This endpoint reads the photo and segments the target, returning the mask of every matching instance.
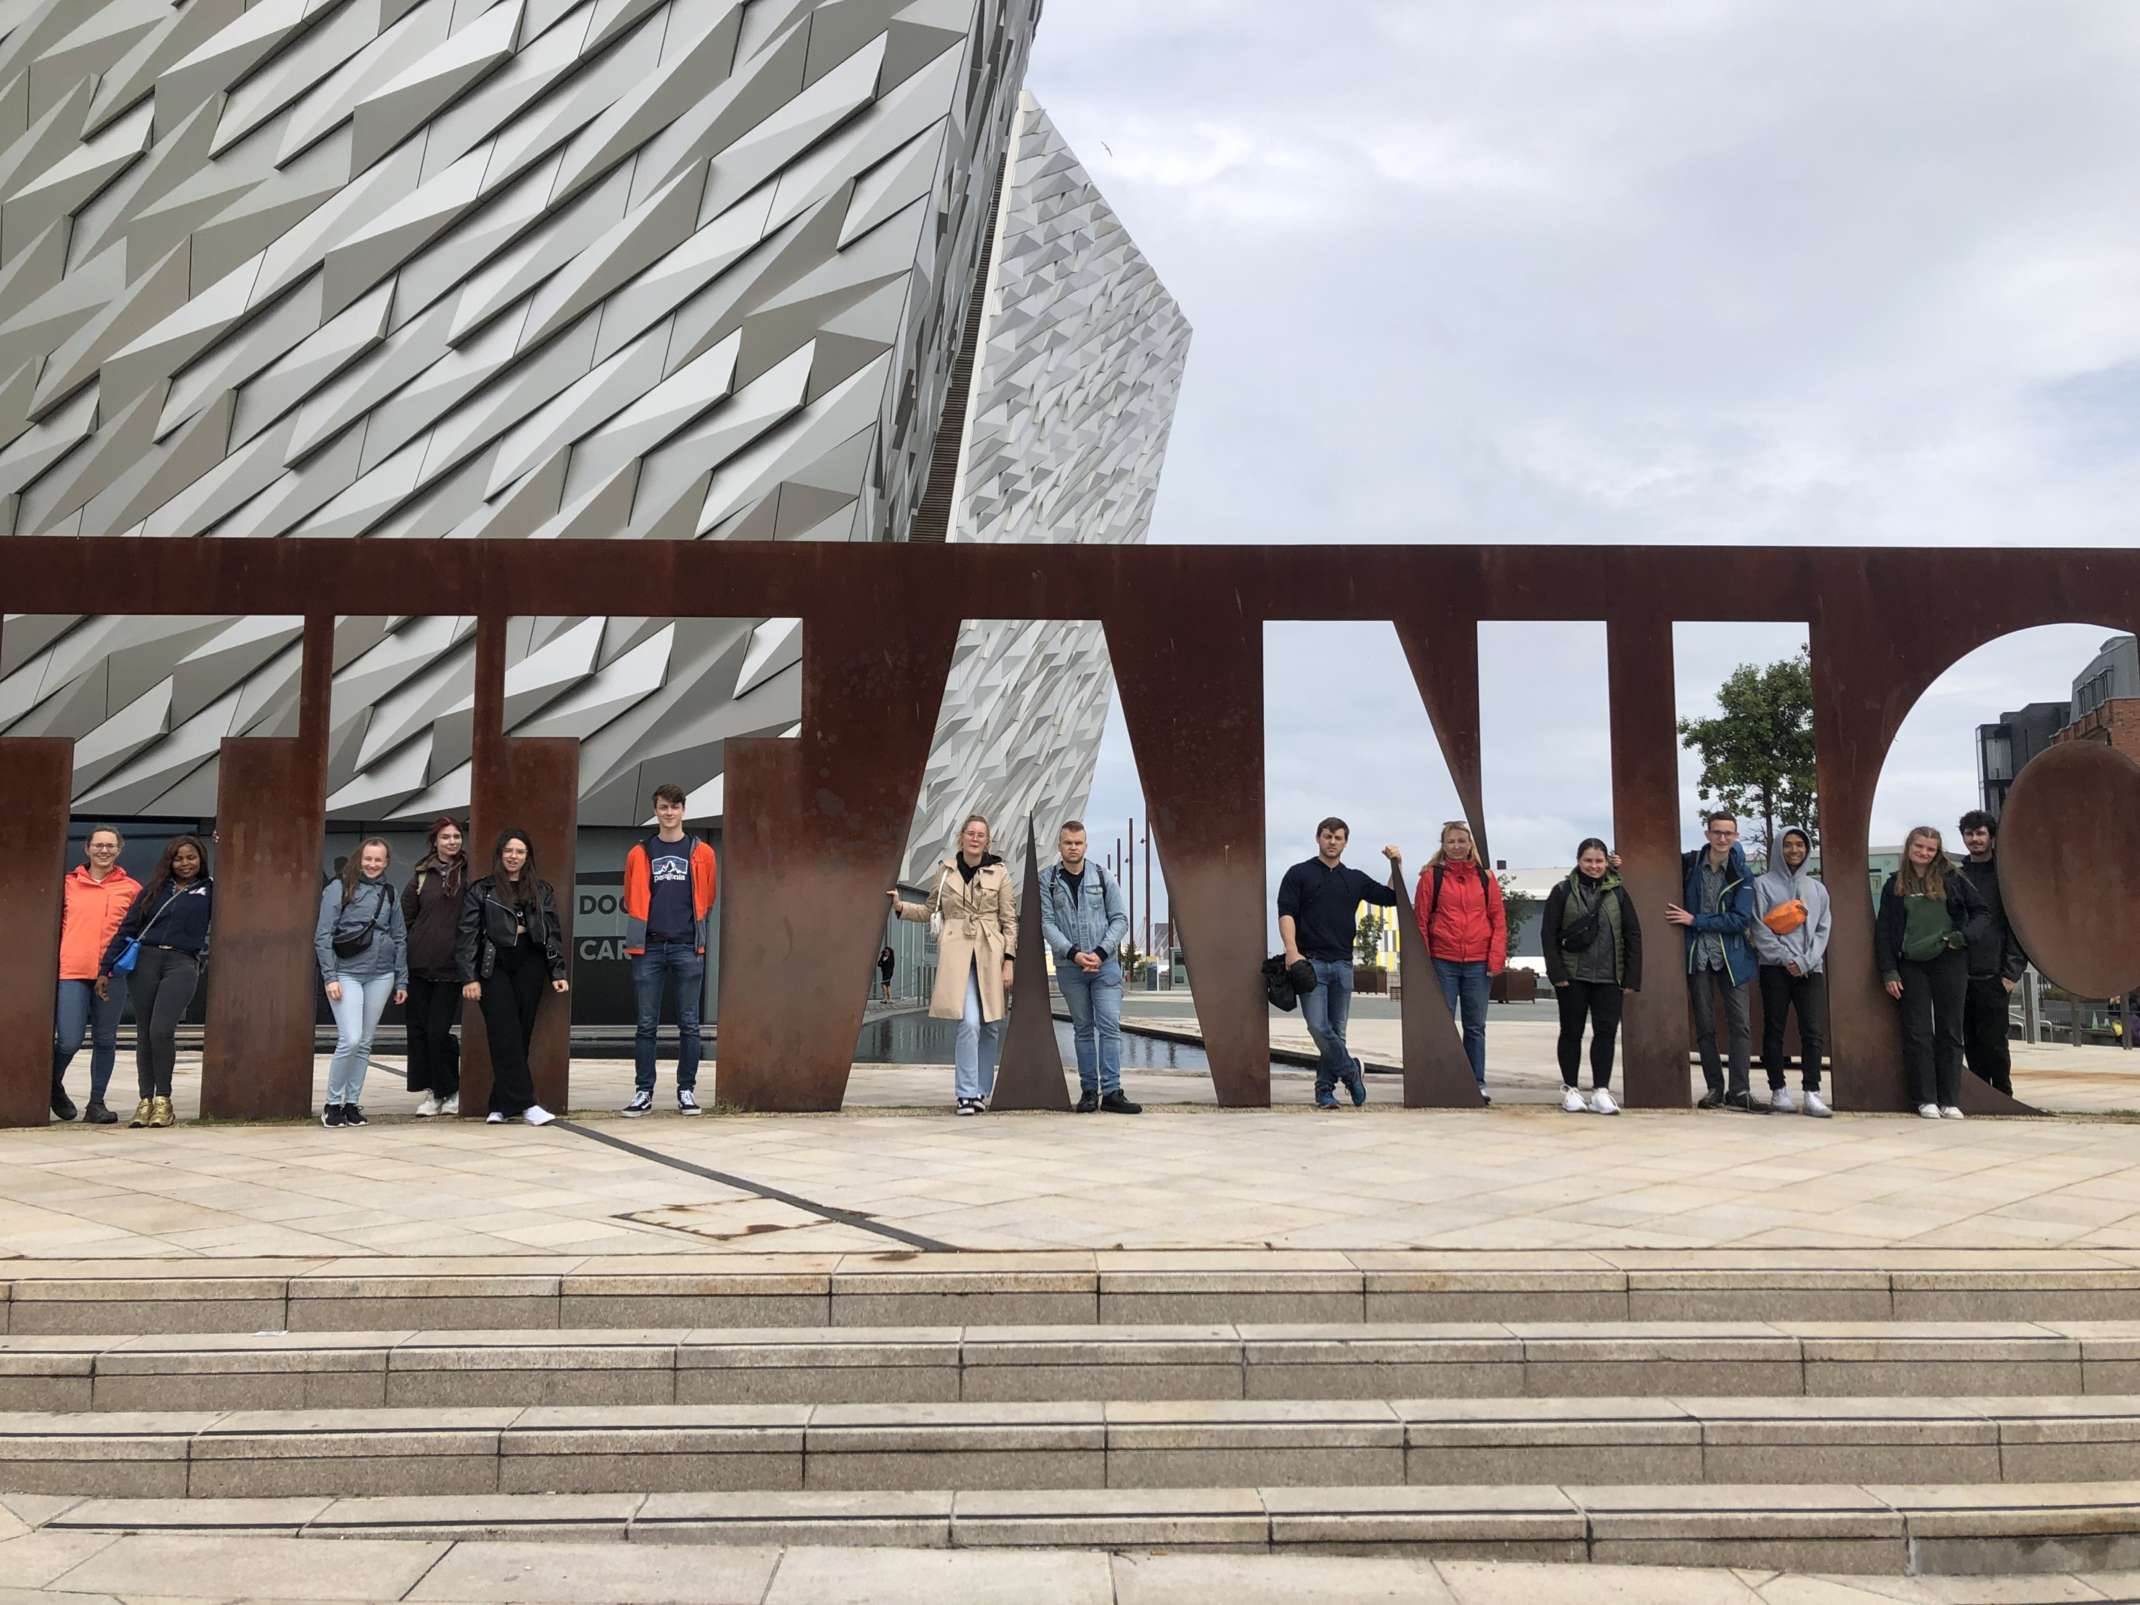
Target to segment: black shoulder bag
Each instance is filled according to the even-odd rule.
[[[380,884],[379,895],[371,921],[359,931],[346,934],[337,929],[331,938],[332,951],[339,957],[352,958],[367,950],[373,939],[386,902],[386,895],[383,879]]]

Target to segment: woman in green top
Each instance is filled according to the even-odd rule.
[[[1886,991],[1901,1004],[1904,1056],[1913,1101],[1921,1118],[1961,1119],[1959,1088],[1967,982],[1966,948],[1990,913],[1971,883],[1946,860],[1939,830],[1922,825],[1908,833],[1900,869],[1888,879],[1881,894],[1879,948]]]

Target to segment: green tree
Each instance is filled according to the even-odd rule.
[[[1705,805],[1731,810],[1743,820],[1761,822],[1761,847],[1766,853],[1781,823],[1803,825],[1818,843],[1818,799],[1815,773],[1810,655],[1805,645],[1792,657],[1762,666],[1742,663],[1727,677],[1717,691],[1718,716],[1677,722],[1683,746],[1701,755],[1698,794]]]
[[[1507,874],[1497,876],[1502,889],[1504,910],[1507,928],[1507,952],[1512,955],[1516,952],[1520,933],[1527,921],[1539,906],[1539,900],[1530,894],[1511,889],[1513,877]]]
[[[1377,909],[1370,909],[1357,927],[1355,941],[1357,961],[1361,967],[1374,967],[1379,964],[1381,939],[1387,927],[1385,916]]]

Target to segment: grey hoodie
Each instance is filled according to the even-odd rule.
[[[1821,972],[1831,929],[1830,895],[1825,885],[1802,866],[1796,873],[1787,867],[1778,852],[1770,869],[1756,879],[1754,887],[1756,916],[1749,932],[1760,964],[1781,966],[1795,962],[1804,974]],[[1794,899],[1804,902],[1808,917],[1798,929],[1782,936],[1769,929],[1762,919],[1771,909]]]

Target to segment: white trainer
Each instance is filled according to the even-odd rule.
[[[553,1122],[557,1118],[537,1103],[528,1107],[524,1112],[522,1118],[525,1123],[531,1126],[539,1127]]]
[[[1589,1106],[1592,1113],[1600,1115],[1617,1115],[1619,1108],[1608,1089],[1598,1088],[1593,1091]]]
[[[1773,1089],[1770,1102],[1770,1112],[1789,1114],[1798,1112],[1798,1107],[1789,1087]]]
[[[1574,1113],[1586,1112],[1587,1106],[1579,1090],[1572,1086],[1566,1088],[1561,1106],[1565,1112]]]
[[[460,1098],[457,1092],[441,1102],[438,1112],[441,1116],[458,1116],[460,1112]]]
[[[1939,1112],[1942,1119],[1961,1120],[1965,1118],[1964,1112],[1957,1106],[1942,1106]]]
[[[414,1114],[418,1117],[430,1117],[437,1116],[440,1112],[441,1107],[438,1099],[434,1096],[427,1096],[423,1102],[415,1109]]]
[[[504,1123],[506,1118],[501,1113],[494,1110],[487,1114],[485,1123],[494,1124]]]
[[[1922,1118],[1936,1120],[1941,1118],[1940,1108],[1931,1102],[1918,1105],[1916,1113]]]
[[[1818,1092],[1810,1091],[1805,1096],[1804,1114],[1810,1117],[1826,1119],[1831,1117],[1831,1111]]]

